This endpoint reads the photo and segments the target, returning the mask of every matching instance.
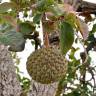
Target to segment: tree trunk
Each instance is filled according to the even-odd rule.
[[[55,96],[58,84],[59,83],[48,84],[50,85],[42,84],[38,83],[32,80],[31,83],[30,88],[30,92],[29,90],[28,96]]]
[[[6,47],[4,45],[0,45],[0,96],[20,96],[21,92],[21,88],[18,80],[17,79],[15,71],[15,65],[14,67],[13,62],[11,56],[11,55],[8,51]]]

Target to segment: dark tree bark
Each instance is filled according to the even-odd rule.
[[[9,53],[7,49],[4,45],[0,45],[0,96],[20,96],[21,92],[21,88],[18,80],[15,72],[15,67],[12,60],[10,52]]]

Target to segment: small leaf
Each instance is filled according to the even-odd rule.
[[[49,21],[51,20],[47,20],[43,22],[43,27],[45,28],[43,28],[45,32],[49,33],[48,34],[57,30],[57,22]]]
[[[24,13],[24,17],[27,18],[28,16],[27,10],[25,10]]]
[[[20,67],[16,66],[15,65],[17,73],[20,72],[19,68]]]
[[[74,39],[74,31],[72,27],[69,23],[62,21],[60,25],[60,43],[61,51],[63,54],[67,54],[66,53],[71,47],[73,43]]]
[[[92,29],[91,33],[95,33],[96,31],[96,24],[94,24]]]
[[[37,13],[33,18],[33,22],[39,24],[41,19],[42,15],[41,13]]]
[[[31,41],[31,44],[34,45],[35,45],[35,41]]]
[[[16,64],[19,65],[20,63],[20,58],[16,58]]]
[[[43,8],[45,4],[45,1],[47,0],[41,0],[37,2],[37,6],[35,6],[39,9]]]
[[[72,27],[75,27],[76,25],[76,15],[73,13],[69,13],[64,16],[64,20],[70,24],[71,24]]]
[[[50,7],[49,9],[54,15],[56,17],[62,16],[64,13],[64,12],[61,7],[57,4],[55,5]]]
[[[81,20],[82,19],[77,18],[77,25],[82,35],[84,40],[86,40],[89,34],[88,27],[86,23]]]
[[[24,35],[28,35],[32,33],[33,33],[34,29],[35,31],[35,26],[31,24],[28,22],[24,22],[19,24],[19,28],[20,32]]]
[[[18,73],[17,71],[17,74],[16,74],[19,81],[21,82],[22,78],[21,80],[21,77]]]
[[[39,0],[36,5],[37,9],[41,12],[45,11],[47,7],[46,2],[46,0]]]
[[[36,6],[38,10],[42,12],[47,10],[51,4],[52,5],[54,2],[54,0],[38,0],[37,5],[38,6]]]

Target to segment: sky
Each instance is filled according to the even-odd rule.
[[[85,1],[93,3],[96,3],[96,0],[82,0]]]

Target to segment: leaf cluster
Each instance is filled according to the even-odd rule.
[[[58,39],[59,37],[59,43],[58,45],[63,55],[66,56],[66,54],[69,58],[69,61],[67,73],[65,78],[62,78],[59,84],[56,94],[58,96],[61,94],[61,92],[64,96],[92,96],[94,93],[95,88],[94,87],[96,81],[94,77],[95,77],[96,68],[93,66],[91,66],[91,61],[89,55],[89,51],[93,50],[96,51],[96,39],[94,35],[96,31],[96,24],[94,24],[92,29],[90,32],[88,29],[88,23],[93,20],[95,19],[89,16],[92,16],[89,14],[83,14],[85,13],[80,14],[73,10],[73,6],[70,5],[63,2],[62,1],[64,0],[10,0],[10,2],[8,2],[0,3],[0,43],[2,43],[9,47],[9,50],[15,52],[23,51],[25,47],[26,39],[30,39],[33,45],[34,42],[36,51],[38,49],[38,47],[42,47],[41,42],[39,36],[40,32],[37,32],[37,29],[41,27],[42,24],[42,29],[44,36],[46,32],[48,36],[49,36],[55,32],[59,33]],[[84,52],[80,54],[82,55],[78,61],[74,56],[76,52],[77,52],[79,48],[75,49],[73,46],[74,43],[77,44],[79,43],[77,42],[81,43],[84,48]],[[17,66],[17,73],[23,89],[25,90],[29,87],[30,83],[29,79],[25,77],[21,78],[19,74],[19,69]],[[86,80],[87,73],[91,74],[91,78],[90,80]],[[86,19],[83,20],[78,16],[80,15]],[[90,83],[93,79],[94,83],[94,84]],[[43,37],[45,41],[46,37]],[[77,80],[80,83],[76,83]],[[65,91],[62,93],[62,90]],[[20,17],[22,14],[22,18]],[[71,91],[71,92],[68,91],[72,90]]]

